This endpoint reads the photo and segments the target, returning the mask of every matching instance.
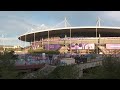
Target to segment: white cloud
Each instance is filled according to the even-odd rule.
[[[101,13],[101,16],[106,19],[108,19],[114,21],[120,22],[120,11],[105,11]]]
[[[27,22],[27,20],[23,18],[13,15],[15,14],[10,14],[13,12],[0,12],[0,39],[2,34],[6,34],[5,37],[7,37],[3,40],[5,40],[4,44],[12,45],[16,45],[20,44],[17,36],[21,35],[22,34],[23,34],[29,30],[27,29],[30,29],[31,28],[33,24]],[[24,46],[24,42],[20,43],[23,45],[21,46]],[[2,43],[2,41],[0,40],[1,45]]]
[[[28,28],[29,30],[32,26],[33,28],[33,24],[27,22],[27,20],[21,18],[13,15],[12,17],[12,15],[6,16],[8,15],[1,16],[0,14],[0,31],[3,31],[11,36],[13,35],[13,36],[17,34],[17,35],[22,34],[28,31]]]
[[[29,17],[29,15],[26,16],[28,17],[23,17],[27,14],[29,13],[14,12],[8,12],[10,11],[6,12],[0,11],[0,39],[1,37],[2,34],[6,34],[4,40],[4,44],[7,45],[18,45],[20,44],[20,40],[18,40],[18,37],[23,34],[29,31],[30,33],[31,29],[31,28],[35,28],[36,26],[40,26],[40,24],[38,24]],[[21,45],[24,46],[25,44],[25,42],[21,41]],[[2,44],[2,41],[0,40],[0,44]],[[27,42],[26,45],[29,45]]]

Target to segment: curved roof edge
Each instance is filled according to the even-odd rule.
[[[116,27],[104,26],[80,26],[76,27],[70,27],[58,28],[52,28],[38,31],[33,31],[35,32],[32,31],[28,33],[26,33],[22,35],[19,36],[19,37],[29,34],[41,32],[50,31],[56,30],[69,29],[77,29],[90,28],[98,28],[111,29],[120,29],[120,27]]]

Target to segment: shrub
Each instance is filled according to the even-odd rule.
[[[75,66],[73,65],[70,65],[66,66],[58,66],[53,72],[49,74],[47,78],[50,79],[77,79],[78,78],[78,74],[79,74]]]
[[[16,72],[15,65],[15,60],[18,58],[16,57],[18,56],[14,55],[14,51],[9,52],[5,51],[7,52],[4,52],[4,54],[0,54],[0,78],[3,79],[12,79],[17,78],[18,72],[17,70]]]
[[[87,70],[87,73],[84,73],[82,78],[87,79],[120,79],[120,60],[119,62],[118,58],[110,57],[112,56],[108,56],[106,57],[105,57],[103,61],[103,65],[101,66],[92,68]]]

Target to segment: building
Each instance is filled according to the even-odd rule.
[[[67,48],[68,51],[66,52],[75,53],[96,53],[109,54],[113,54],[115,52],[120,53],[120,27],[114,27],[104,26],[100,26],[100,22],[99,18],[96,26],[79,26],[77,27],[67,26],[67,22],[65,18],[65,27],[61,28],[48,28],[37,31],[29,32],[31,33],[24,34],[18,37],[18,39],[23,41],[30,42],[30,44],[33,49],[38,49],[36,48],[42,47],[47,50],[59,50],[64,47],[66,47],[65,49],[65,53]],[[64,50],[63,51],[64,53]]]

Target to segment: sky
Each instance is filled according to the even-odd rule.
[[[40,27],[41,25],[45,25],[47,27],[53,27],[59,23],[63,21],[64,21],[65,16],[70,25],[74,27],[75,26],[95,26],[96,24],[97,17],[100,17],[102,21],[101,22],[101,26],[115,26],[120,27],[120,11],[0,11],[0,44],[11,45],[20,45],[24,46],[26,44],[23,42],[18,40],[18,37],[23,34],[32,30],[30,29],[36,29],[36,27]],[[29,45],[27,42],[26,45]],[[61,26],[62,28],[62,23]]]

